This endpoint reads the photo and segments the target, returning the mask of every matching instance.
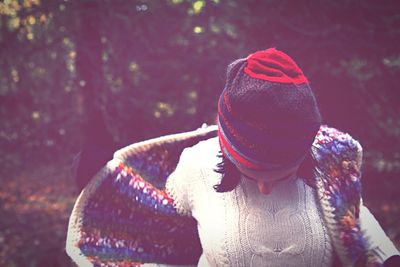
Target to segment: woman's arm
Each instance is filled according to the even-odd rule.
[[[167,179],[166,186],[166,192],[173,198],[174,202],[174,206],[179,213],[185,215],[191,215],[191,202],[190,191],[192,176],[197,175],[195,172],[195,168],[191,165],[194,164],[192,158],[192,148],[187,148],[183,150],[176,168],[170,175]]]

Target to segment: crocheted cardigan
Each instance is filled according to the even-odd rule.
[[[77,199],[70,217],[67,240],[67,253],[80,266],[139,266],[145,263],[182,264],[196,264],[202,252],[197,230],[196,221],[192,217],[179,214],[174,206],[174,199],[165,190],[165,185],[169,175],[174,171],[183,149],[199,142],[217,135],[217,126],[208,126],[193,131],[165,136],[133,144],[115,152],[113,159],[97,173],[83,190]],[[377,259],[367,249],[367,241],[359,225],[359,215],[361,196],[360,170],[362,159],[362,149],[359,143],[348,134],[326,126],[321,126],[312,145],[312,154],[317,163],[314,171],[314,175],[320,207],[336,253],[343,266],[380,266]]]

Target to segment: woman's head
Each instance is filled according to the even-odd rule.
[[[220,96],[218,106],[219,140],[223,155],[239,169],[242,167],[251,171],[275,173],[284,173],[288,170],[297,169],[310,149],[312,143],[321,123],[321,118],[315,97],[303,72],[289,56],[282,52],[272,48],[254,53],[243,59],[237,60],[228,66],[226,85]]]

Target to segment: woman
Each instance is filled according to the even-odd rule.
[[[314,95],[303,72],[289,56],[282,52],[272,48],[252,54],[229,65],[226,84],[218,102],[218,137],[207,140],[185,150],[175,171],[168,179],[166,189],[173,197],[177,209],[180,213],[191,215],[196,219],[203,252],[197,266],[324,266],[382,264],[386,266],[400,266],[398,252],[369,211],[361,204],[359,184],[361,157],[361,146],[349,136],[331,128],[321,127],[321,118]],[[334,154],[347,167],[339,169],[345,174],[343,179],[335,184],[330,176],[325,173],[313,174],[312,169],[327,171],[323,166]],[[318,134],[322,145],[328,139],[340,139],[338,144],[325,154],[315,151],[318,144]],[[338,213],[349,213],[337,222],[334,217],[341,214],[330,213],[333,209]],[[331,202],[334,198],[343,202]],[[347,180],[355,185],[346,185]]]
[[[226,85],[219,98],[217,136],[212,138],[215,128],[162,137],[131,145],[116,152],[113,159],[95,176],[79,197],[70,218],[67,242],[67,252],[79,266],[134,266],[146,263],[175,264],[196,264],[202,266],[399,266],[399,252],[385,234],[371,213],[362,205],[361,196],[360,171],[362,156],[361,145],[349,135],[321,124],[321,116],[313,93],[303,72],[288,55],[275,49],[267,49],[235,61],[228,68]]]

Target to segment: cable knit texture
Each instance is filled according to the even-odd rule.
[[[220,159],[216,156],[219,150],[217,137],[203,142],[192,148],[187,149],[181,158],[182,164],[186,164],[189,160],[200,164],[190,164],[192,169],[184,169],[194,175],[178,175],[171,176],[166,189],[170,191],[183,193],[176,200],[179,206],[190,210],[193,217],[197,220],[200,239],[203,249],[203,254],[200,259],[198,266],[328,266],[332,263],[332,249],[330,240],[317,206],[312,189],[299,180],[293,180],[281,183],[270,195],[263,195],[258,192],[256,184],[252,181],[243,178],[236,190],[225,193],[216,193],[212,186],[219,182],[220,175],[214,172],[213,168]],[[188,188],[192,192],[191,197],[184,193]],[[185,215],[190,211],[184,210]]]

